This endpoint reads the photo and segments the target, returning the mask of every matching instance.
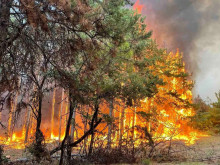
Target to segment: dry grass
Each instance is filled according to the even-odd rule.
[[[206,164],[220,165],[220,136],[211,136],[209,137],[204,137],[198,140],[195,145],[190,146],[186,146],[182,145],[173,147],[174,149],[171,151],[176,155],[184,156],[185,160],[178,159],[178,156],[175,162],[167,162],[166,163],[162,162],[151,162],[152,165],[158,165],[156,164],[163,165],[208,165]],[[15,161],[22,158],[26,158],[31,159],[31,155],[27,152],[24,152],[24,150],[14,149],[6,149],[4,153],[5,156],[10,156],[10,161]],[[45,162],[45,165],[48,164],[53,165],[57,164],[57,160],[52,162]]]

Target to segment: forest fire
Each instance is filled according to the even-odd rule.
[[[217,54],[218,49],[212,46],[218,33],[216,10],[220,4],[217,0],[213,3],[166,0],[162,1],[140,0],[103,0],[99,1],[79,0],[4,0],[0,1],[0,131],[0,164],[57,164],[61,165],[82,164],[137,164],[192,163],[219,163],[219,150],[220,142],[216,141],[220,131],[220,91],[215,93],[216,101],[203,100],[204,96],[199,92],[206,92],[204,86],[209,87],[208,79],[204,81],[198,77],[202,74],[215,80],[217,68],[209,67],[204,62],[203,55]],[[210,24],[206,27],[208,18]],[[198,83],[201,88],[197,88]]]
[[[157,62],[155,66],[151,68],[156,75],[159,75],[159,78],[163,80],[164,84],[158,87],[158,92],[154,97],[145,99],[133,107],[129,107],[122,100],[114,100],[110,102],[105,100],[101,104],[99,116],[103,117],[106,120],[98,126],[98,132],[97,139],[104,139],[105,144],[122,144],[129,139],[135,141],[136,146],[137,145],[144,141],[183,140],[188,144],[193,144],[198,137],[203,135],[188,126],[189,117],[194,115],[193,109],[191,108],[192,100],[192,95],[191,90],[192,82],[186,78],[185,66],[180,53],[173,54],[161,53],[162,62]],[[64,89],[56,88],[44,98],[43,107],[43,115],[41,129],[43,133],[46,143],[51,143],[55,141],[61,141],[64,139],[66,126],[68,118],[68,109],[69,107],[67,94]],[[17,118],[16,109],[17,103],[20,95],[17,93],[13,101],[10,102],[10,113],[6,114],[1,113],[1,117],[4,118],[8,130],[3,134],[0,135],[0,143],[10,147],[19,149],[24,147],[32,142],[35,132],[36,118],[35,109],[28,107],[23,109],[17,121],[14,120]],[[89,128],[89,118],[92,114],[92,107],[80,105],[75,110],[73,114],[70,133],[72,140],[81,137]],[[144,6],[140,5],[138,0],[134,6],[138,13],[140,13]],[[151,56],[151,50],[147,50],[147,54]],[[90,143],[89,139],[83,143]]]
[[[203,135],[188,126],[189,117],[193,116],[194,112],[190,105],[192,102],[192,95],[190,87],[193,83],[182,75],[186,74],[184,63],[182,61],[182,56],[177,52],[174,56],[171,52],[168,56],[165,56],[166,60],[170,63],[170,67],[162,67],[166,64],[162,62],[157,63],[158,67],[153,69],[157,72],[163,73],[160,78],[164,81],[165,85],[158,86],[158,93],[152,98],[143,99],[140,104],[130,109],[126,104],[121,101],[115,100],[113,104],[113,109],[109,108],[111,106],[109,102],[103,101],[100,108],[100,116],[106,117],[105,122],[98,127],[98,138],[104,139],[106,145],[108,143],[105,135],[108,131],[109,120],[114,119],[111,124],[112,129],[110,137],[112,145],[119,143],[123,143],[124,139],[131,139],[135,140],[136,145],[144,141],[148,141],[150,135],[154,141],[178,140],[182,140],[189,144],[194,144],[195,140]],[[68,107],[67,97],[63,89],[54,89],[46,99],[45,104],[50,107],[42,111],[46,118],[43,118],[43,121],[41,129],[45,137],[45,142],[50,143],[56,141],[60,141],[64,138],[65,132],[65,126],[67,121],[68,115],[67,111]],[[16,123],[13,123],[15,115],[13,112],[15,107],[18,95],[17,95],[11,107],[11,112],[8,116],[8,135],[6,132],[6,136],[1,135],[1,143],[10,147],[19,149],[30,143],[35,131],[35,122],[34,113],[27,107],[22,116],[17,123],[21,125],[20,129],[16,127]],[[74,122],[72,122],[71,131],[71,136],[76,139],[83,135],[84,132],[89,129],[88,120],[85,115],[89,116],[92,112],[91,108],[87,106],[79,106],[75,111],[73,115]],[[51,116],[47,116],[47,112],[51,112]],[[169,71],[169,74],[163,74]]]

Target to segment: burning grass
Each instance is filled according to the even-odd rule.
[[[158,87],[158,92],[154,97],[141,100],[139,104],[131,106],[119,99],[114,100],[113,108],[111,113],[110,103],[106,100],[101,100],[99,116],[97,117],[105,119],[97,128],[96,138],[101,139],[104,146],[111,143],[111,146],[124,145],[128,139],[135,141],[133,146],[137,146],[143,142],[149,142],[153,144],[156,141],[182,140],[187,144],[194,144],[196,139],[205,135],[187,125],[190,117],[194,115],[194,110],[190,105],[192,104],[191,81],[186,79],[186,72],[184,63],[182,61],[182,55],[178,52],[175,54],[170,53],[167,57],[167,53],[161,54],[171,64],[167,67],[164,66],[168,64],[163,62],[157,62],[157,68],[152,68],[156,75],[159,75],[164,82],[164,84]],[[51,143],[63,140],[68,116],[68,109],[69,105],[67,95],[63,89],[54,89],[54,91],[45,99],[51,102],[49,110],[48,106],[42,114],[46,116],[42,120],[41,129],[45,139],[45,143]],[[23,113],[24,117],[17,121],[18,128],[11,126],[15,124],[12,122],[13,114],[18,98],[16,98],[12,103],[11,112],[8,116],[8,130],[6,130],[6,134],[0,136],[0,144],[6,145],[10,148],[23,149],[34,140],[30,137],[34,137],[36,121],[35,119],[34,112],[27,108]],[[78,139],[89,129],[93,112],[92,108],[86,105],[80,105],[74,112],[73,119],[70,132],[72,139]],[[87,148],[91,140],[86,138],[83,143]],[[151,56],[150,52],[146,53]]]

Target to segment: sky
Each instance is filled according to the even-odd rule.
[[[192,78],[195,82],[195,86],[193,92],[194,97],[200,95],[204,99],[210,98],[212,101],[216,101],[215,92],[220,91],[220,9],[220,0],[139,0],[139,4],[143,6],[142,13],[146,18],[147,30],[153,30],[153,37],[161,47],[166,47],[168,51],[176,52],[177,48],[183,53],[184,60],[186,63],[186,68],[191,75],[192,73]]]

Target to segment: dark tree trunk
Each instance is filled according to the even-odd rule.
[[[145,130],[145,135],[149,141],[149,144],[152,148],[154,146],[154,142],[151,134],[149,132],[147,127]]]
[[[34,155],[37,159],[38,162],[40,162],[40,161],[44,155],[45,156],[46,156],[46,152],[44,147],[42,143],[44,141],[44,137],[42,132],[40,128],[41,127],[42,115],[42,106],[43,94],[41,90],[39,90],[38,95],[38,108],[36,112],[36,121],[37,119],[36,123],[35,138],[34,149],[35,151]]]
[[[151,134],[149,132],[147,127],[145,130],[145,135],[149,141],[149,144],[151,148],[148,156],[151,157],[153,153],[155,145],[154,146],[154,141]]]
[[[112,141],[111,143],[112,131],[112,125],[113,111],[113,107],[114,109],[113,104],[113,99],[110,99],[109,102],[110,106],[109,104],[109,116],[111,120],[108,124],[108,136],[107,137],[108,141],[107,148],[110,149],[111,147],[111,145]]]
[[[61,132],[62,118],[63,107],[64,101],[64,89],[62,89],[61,103],[60,107],[60,111],[59,114],[60,112],[59,119],[59,143],[61,140]]]
[[[28,140],[28,136],[30,124],[31,112],[31,110],[28,106],[27,111],[27,118],[25,128],[26,128],[25,137],[25,142],[26,144]]]
[[[97,122],[97,124],[96,122],[93,128],[93,131],[91,128],[80,138],[76,141],[70,144],[67,145],[66,143],[63,147],[63,148],[67,148],[68,145],[70,146],[68,147],[75,147],[80,143],[86,138],[90,135],[91,135],[95,128],[101,123],[102,119],[100,118]],[[52,155],[58,151],[62,150],[61,149],[61,145],[59,146],[54,149],[50,151],[50,155]]]
[[[132,137],[132,142],[133,150],[132,151],[134,156],[135,152],[135,132],[136,120],[135,122],[136,118],[136,105],[134,108],[133,114],[132,127],[132,135],[131,139]]]
[[[87,155],[87,137],[85,138],[83,144],[84,142],[83,153]],[[84,122],[84,135],[87,131],[87,125],[88,115],[88,111]]]
[[[91,131],[92,129],[91,138],[90,145],[89,149],[88,156],[91,156],[93,150],[94,138],[95,134],[94,136],[94,123],[98,123],[97,122],[98,117],[97,119],[98,115],[99,107],[98,99],[95,104],[95,112],[94,112],[92,120],[90,126]]]
[[[44,137],[43,138],[43,133],[42,133],[40,128],[42,119],[42,102],[43,96],[42,92],[39,92],[38,101],[38,105],[37,120],[36,129],[35,138],[36,144],[39,148],[40,147],[42,146],[42,142]]]
[[[67,140],[68,140],[68,144],[70,140],[69,138],[71,137],[69,135],[71,123],[72,117],[74,110],[74,109],[76,106],[76,104],[74,100],[73,102],[72,95],[73,94],[69,93],[69,101],[70,105],[69,110],[69,115],[66,128],[65,136],[61,144],[61,153],[59,165],[62,165],[63,163],[64,151],[65,147],[64,147]],[[70,163],[71,159],[71,153],[70,149],[72,148],[68,147],[67,146],[68,156],[68,163]]]
[[[67,143],[68,145],[66,149],[67,149],[67,163],[70,165],[71,165],[71,161],[72,147],[70,145],[72,141],[70,136],[68,136]]]
[[[89,149],[88,156],[91,156],[93,150],[94,138],[94,130],[91,135],[90,144]]]

